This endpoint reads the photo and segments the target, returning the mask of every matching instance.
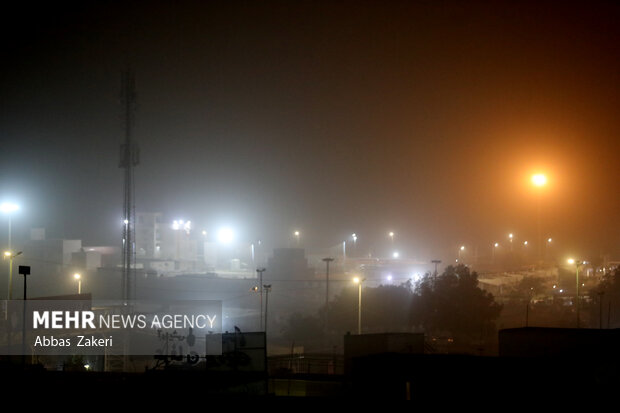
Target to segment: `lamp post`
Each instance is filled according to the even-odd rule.
[[[259,315],[260,321],[260,331],[264,330],[263,329],[263,320],[262,316],[263,312],[263,282],[262,284],[263,278],[263,273],[264,273],[266,269],[264,268],[259,268],[255,270],[258,274],[259,282],[260,304],[260,311]]]
[[[513,249],[513,237],[514,239],[513,233],[509,233],[508,238],[509,238],[510,246],[510,250],[512,253]]]
[[[492,258],[493,264],[495,264],[496,252],[497,248],[499,247],[499,243],[497,242],[496,241],[493,245],[492,254]]]
[[[575,301],[576,305],[577,327],[578,328],[580,328],[580,316],[579,293],[579,266],[582,264],[586,264],[586,261],[574,260],[576,259],[571,258],[568,260],[568,264],[575,265],[576,275],[576,299]]]
[[[465,248],[466,247],[462,245],[462,247],[461,245],[458,251],[458,260],[460,264],[462,261],[462,253],[464,252]]]
[[[26,339],[25,341],[26,333],[26,311],[27,289],[27,275],[30,275],[30,266],[19,266],[19,274],[22,274],[24,276],[23,299],[22,327],[22,366],[26,365],[25,364],[26,348]]]
[[[353,280],[354,283],[358,285],[358,335],[361,335],[361,324],[362,304],[362,282],[366,280],[364,279],[360,279],[359,277],[355,277]]]
[[[8,218],[8,255],[5,251],[5,257],[9,257],[12,253],[11,232],[12,231],[11,224],[11,217],[12,213],[19,210],[19,205],[9,202],[3,202],[0,206],[0,211],[6,214]],[[11,292],[12,290],[12,257],[9,261],[9,299],[13,298]]]
[[[81,285],[82,281],[81,278],[81,274],[77,273],[74,274],[74,278],[78,283],[78,295],[82,294],[81,293]]]
[[[328,304],[329,300],[329,266],[330,262],[334,261],[334,258],[327,257],[322,259],[326,264],[326,285],[325,308],[325,333],[327,337],[328,332],[329,320],[329,308]]]
[[[5,259],[9,258],[9,270],[8,291],[8,299],[11,300],[12,298],[12,282],[13,276],[12,278],[13,259],[22,254],[22,250],[12,255],[12,251],[5,251],[4,253],[4,257]]]
[[[265,308],[265,314],[264,327],[265,337],[267,334],[267,330],[268,310],[268,301],[269,293],[271,290],[271,286],[270,284],[268,285],[263,285],[262,287],[264,288],[266,297]]]
[[[294,235],[296,239],[296,243],[299,248],[300,242],[300,231],[296,230],[295,232],[294,230]]]
[[[538,260],[540,261],[542,258],[542,247],[541,224],[541,203],[542,189],[547,183],[547,176],[541,173],[536,174],[532,175],[531,180],[532,184],[537,188],[537,214],[537,242],[536,242],[538,249]]]
[[[395,233],[392,231],[391,230],[388,234],[388,235],[391,239],[392,246],[394,243],[394,237]]]

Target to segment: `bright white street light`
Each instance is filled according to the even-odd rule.
[[[394,251],[396,252],[393,252],[392,257],[396,259],[397,257],[398,259],[400,255],[398,251]]]
[[[218,230],[217,237],[218,241],[223,244],[230,244],[234,239],[234,233],[232,229],[227,227],[225,227]]]
[[[13,203],[7,202],[5,202],[0,204],[0,211],[4,213],[10,213],[19,210],[19,205]]]

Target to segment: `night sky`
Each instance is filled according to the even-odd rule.
[[[583,254],[593,259],[604,253],[620,255],[619,187],[620,119],[620,5],[616,2],[373,2],[265,1],[153,2],[86,2],[48,6],[25,5],[3,12],[0,129],[0,198],[17,200],[23,208],[13,219],[15,237],[25,239],[29,227],[46,226],[49,237],[78,238],[90,245],[121,245],[122,173],[118,166],[118,147],[123,138],[120,96],[121,73],[128,65],[135,72],[138,104],[135,137],[141,147],[141,164],[136,170],[136,211],[162,211],[168,216],[189,219],[212,233],[219,225],[232,225],[247,242],[260,238],[272,246],[288,245],[293,229],[301,229],[304,247],[321,248],[336,245],[356,231],[360,248],[378,250],[392,229],[408,257],[448,259],[461,244],[484,248],[514,232],[520,240],[536,238],[536,194],[528,179],[533,172],[546,172],[550,182],[540,195],[543,236],[552,236],[567,254]]]

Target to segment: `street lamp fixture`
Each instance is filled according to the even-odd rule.
[[[538,173],[539,174],[534,174],[531,178],[531,180],[534,186],[539,187],[545,186],[547,183],[547,178],[544,174]]]

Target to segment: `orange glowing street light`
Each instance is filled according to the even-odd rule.
[[[539,173],[532,175],[531,180],[534,186],[541,187],[546,185],[547,183],[547,178],[544,174],[540,173]]]

